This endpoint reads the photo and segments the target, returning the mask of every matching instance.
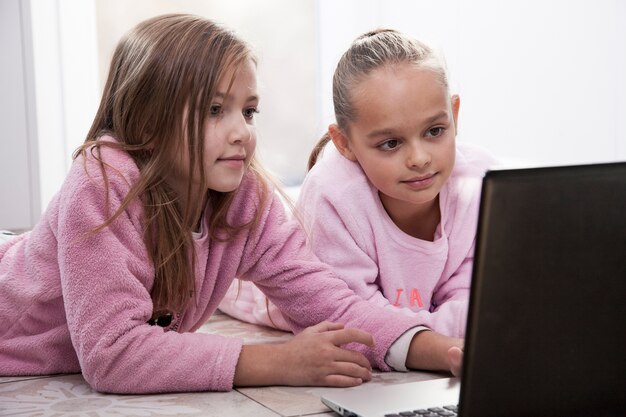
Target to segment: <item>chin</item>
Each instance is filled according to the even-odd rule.
[[[236,182],[223,182],[216,184],[211,184],[209,185],[209,189],[220,192],[225,193],[232,192],[237,190],[241,184],[242,180],[240,180]]]
[[[226,193],[233,192],[237,190],[239,186],[229,187],[218,186],[216,187],[210,187],[210,190],[217,191],[217,192]]]
[[[406,199],[404,200],[408,203],[410,203],[416,205],[421,205],[428,204],[437,199],[438,193],[437,193],[433,195],[429,195],[413,196]]]

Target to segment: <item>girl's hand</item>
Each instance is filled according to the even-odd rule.
[[[354,342],[363,344],[372,347],[374,343],[371,335],[361,330],[354,328],[345,329],[342,324],[325,321],[306,329],[284,345],[283,355],[286,381],[287,385],[303,385],[345,387],[355,386],[371,379],[371,366],[367,358],[362,353],[339,347],[343,345]]]
[[[348,387],[355,386],[371,379],[371,366],[367,358],[362,353],[339,347],[352,342],[360,343],[371,347],[374,343],[371,335],[355,328],[344,329],[343,325],[326,321],[307,328],[288,342],[283,344],[244,345],[236,367],[234,381],[234,386],[270,385]]]
[[[462,367],[463,357],[464,353],[462,348],[455,346],[449,348],[447,352],[448,356],[449,365],[450,371],[454,376],[460,376],[462,371]]]
[[[461,373],[464,340],[445,336],[429,330],[423,330],[416,334],[413,338],[410,345],[406,363],[407,368],[412,369],[423,370],[448,371],[458,377]]]

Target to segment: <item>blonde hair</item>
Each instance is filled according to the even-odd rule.
[[[419,68],[428,69],[438,75],[440,80],[445,87],[449,88],[447,73],[442,59],[427,45],[415,39],[410,38],[398,31],[390,29],[379,29],[365,33],[357,38],[339,60],[333,78],[333,100],[335,116],[338,127],[345,133],[349,133],[348,124],[356,120],[358,115],[352,101],[352,91],[368,75],[373,71],[384,66],[403,64],[410,64]],[[331,139],[327,132],[314,147],[308,161],[308,170],[312,168],[324,147]]]
[[[127,151],[139,168],[140,176],[120,205],[105,223],[96,228],[96,232],[108,226],[137,198],[141,199],[145,211],[144,240],[155,267],[155,278],[151,293],[154,306],[153,318],[164,311],[181,312],[189,303],[194,292],[194,276],[195,254],[191,232],[207,203],[206,180],[203,167],[204,144],[203,127],[219,82],[230,69],[236,69],[248,61],[256,62],[250,47],[230,30],[202,17],[180,14],[169,14],[152,18],[140,23],[120,40],[114,53],[99,108],[85,142],[74,154],[75,158],[90,152],[98,159],[105,180],[108,206],[108,182],[104,162],[99,156],[100,147],[107,146]],[[251,223],[233,225],[228,223],[227,215],[235,192],[223,193],[209,190],[208,201],[211,207],[208,221],[210,238],[222,240],[232,239],[239,231],[255,227],[267,200],[268,182],[258,162],[253,159],[249,171],[258,180],[261,203]],[[201,175],[201,182],[188,182],[186,196],[179,196],[165,181],[175,161],[185,152],[189,160],[188,177]],[[118,142],[100,140],[103,135],[112,135]]]

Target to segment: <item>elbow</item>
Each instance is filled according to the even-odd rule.
[[[101,354],[81,362],[81,369],[83,377],[93,390],[101,393],[116,394],[143,394],[154,393],[153,388],[149,382],[152,379],[142,374],[139,367],[133,366],[125,363],[115,358],[107,358],[107,354]]]
[[[97,361],[91,361],[87,364],[81,366],[82,375],[85,380],[93,390],[102,393],[114,394],[139,393],[135,391],[128,391],[128,389],[124,389],[115,376],[116,372],[110,369],[112,365]]]

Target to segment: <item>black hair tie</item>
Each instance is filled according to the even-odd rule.
[[[155,325],[155,324],[161,327],[166,327],[170,325],[172,321],[173,317],[173,313],[168,313],[161,315],[156,318],[152,318],[146,322],[150,325]]]

